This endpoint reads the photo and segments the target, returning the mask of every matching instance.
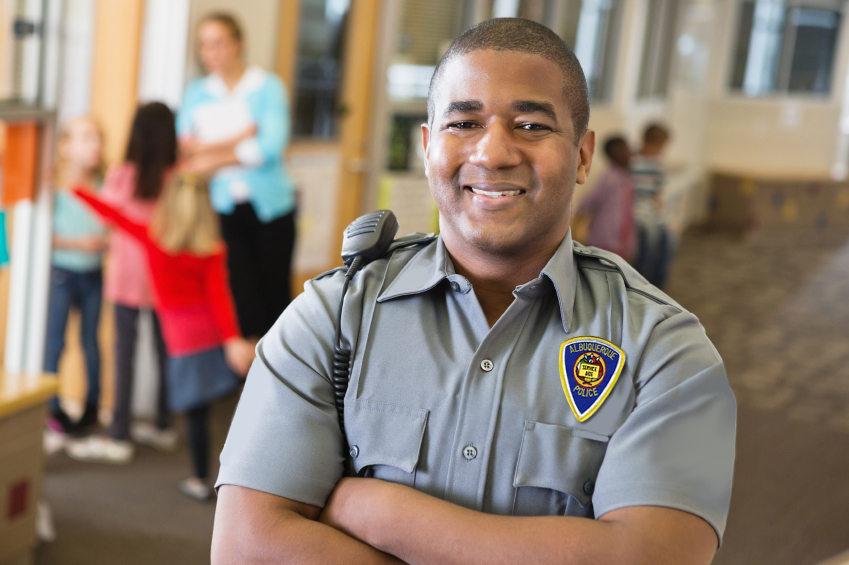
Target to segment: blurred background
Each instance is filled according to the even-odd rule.
[[[425,121],[427,87],[435,65],[451,41],[470,26],[492,17],[521,16],[549,26],[573,48],[587,76],[591,101],[590,128],[597,132],[597,153],[588,185],[575,189],[579,203],[608,169],[599,144],[608,137],[621,134],[638,153],[647,124],[662,124],[671,136],[660,159],[664,174],[662,217],[675,248],[665,291],[699,317],[724,360],[740,407],[735,485],[725,542],[714,562],[725,564],[792,564],[849,563],[849,512],[849,56],[844,0],[0,0],[0,147],[4,218],[0,260],[7,249],[11,264],[0,271],[0,356],[6,369],[0,404],[0,563],[207,563],[215,503],[201,504],[180,496],[174,485],[184,472],[186,454],[139,449],[131,464],[119,467],[87,465],[41,449],[42,417],[19,416],[52,396],[53,389],[42,381],[49,270],[51,205],[48,185],[54,159],[57,127],[80,115],[92,115],[103,129],[106,164],[120,162],[137,105],[159,100],[178,112],[187,84],[203,73],[196,54],[195,25],[211,10],[224,10],[239,19],[245,32],[245,61],[280,76],[288,92],[292,136],[284,157],[297,186],[297,236],[292,275],[296,295],[306,280],[340,263],[341,230],[360,214],[379,208],[393,209],[404,233],[435,231],[438,217],[423,171],[420,125]],[[143,421],[155,415],[157,364],[150,317],[141,316],[132,414]],[[67,329],[67,351],[60,364],[59,394],[68,413],[80,415],[86,387],[78,317],[72,313]],[[113,319],[106,302],[99,330],[102,355],[100,422],[111,419]],[[213,460],[217,459],[236,400],[213,406]],[[33,532],[36,518],[48,529],[37,546]]]

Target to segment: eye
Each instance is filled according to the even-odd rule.
[[[473,122],[469,121],[461,121],[457,122],[451,123],[446,127],[449,129],[464,130],[471,129],[477,126],[477,124]]]
[[[518,128],[525,131],[534,132],[543,132],[552,131],[552,128],[543,124],[535,123],[523,123],[518,126]]]

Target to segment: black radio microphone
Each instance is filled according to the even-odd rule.
[[[341,342],[341,321],[345,295],[350,281],[361,267],[386,253],[399,229],[399,224],[394,214],[388,210],[380,210],[360,217],[350,224],[345,230],[343,237],[342,254],[343,262],[348,268],[344,281],[336,321],[335,346],[332,381],[340,428],[345,434],[344,417],[344,398],[347,391],[350,374],[351,350],[343,348]]]

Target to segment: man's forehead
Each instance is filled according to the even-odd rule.
[[[453,57],[447,62],[434,93],[437,115],[453,110],[482,110],[497,97],[515,111],[533,111],[544,107],[552,111],[568,111],[564,93],[564,75],[555,63],[537,54],[514,51],[479,50]]]

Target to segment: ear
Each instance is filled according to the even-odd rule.
[[[430,139],[430,130],[428,125],[429,124],[425,123],[421,125],[422,131],[422,141],[424,152],[424,158],[425,176],[428,177],[428,168]]]
[[[589,174],[595,147],[595,132],[589,129],[582,135],[578,145],[578,162],[576,178],[577,184],[585,184]]]

